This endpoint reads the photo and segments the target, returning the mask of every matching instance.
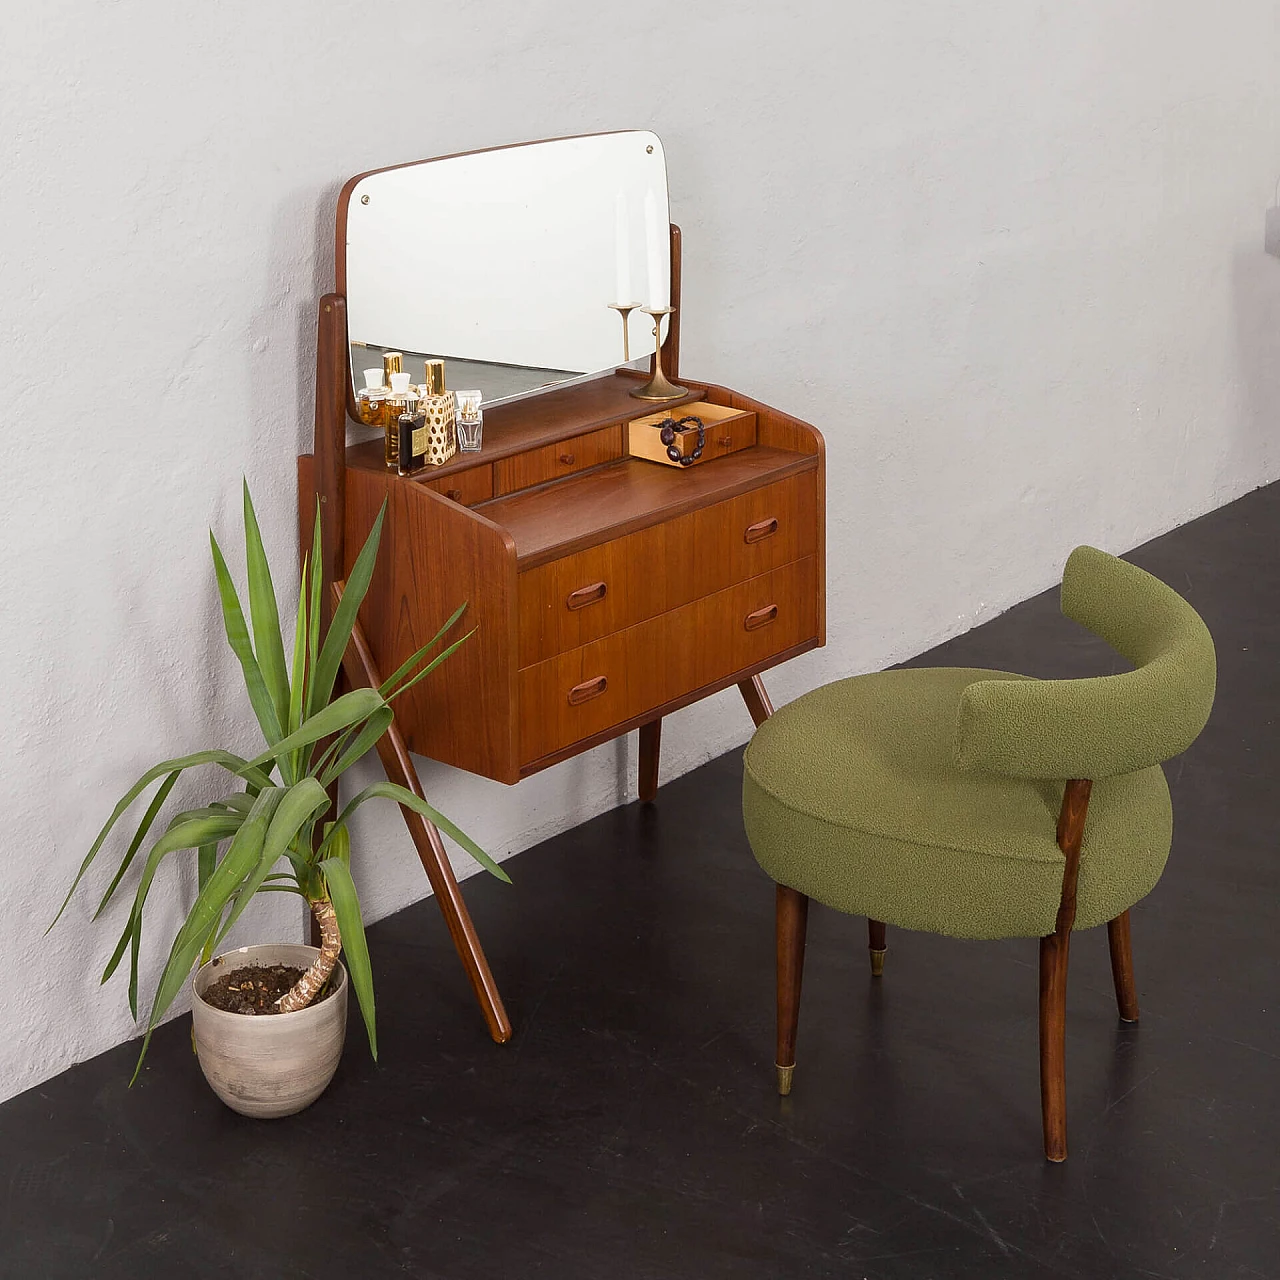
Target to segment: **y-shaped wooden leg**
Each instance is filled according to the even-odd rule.
[[[660,718],[641,726],[639,733],[640,756],[639,761],[639,798],[644,804],[656,801],[658,787],[661,731],[662,722]]]
[[[458,954],[495,1042],[504,1043],[512,1037],[512,1027],[437,827],[420,815],[401,806],[401,811]],[[403,738],[394,723],[376,746],[388,779],[425,799],[421,784]],[[357,622],[344,659],[344,669],[352,686],[378,688],[382,680],[361,627]]]
[[[772,714],[774,709],[760,676],[757,675],[739,683],[738,688],[757,728]]]
[[[1126,1022],[1138,1022],[1139,1013],[1133,969],[1129,910],[1126,911],[1108,923],[1108,938],[1115,991],[1120,1019]]]

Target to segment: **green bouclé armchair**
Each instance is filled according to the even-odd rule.
[[[1216,663],[1212,637],[1195,611],[1175,591],[1136,567],[1093,548],[1079,546],[1068,559],[1061,590],[1062,611],[1100,636],[1135,666],[1133,671],[1096,678],[1043,680],[979,669],[902,669],[846,679],[815,690],[779,710],[759,727],[745,754],[743,806],[747,836],[760,866],[777,882],[778,1010],[777,1073],[780,1093],[792,1087],[808,899],[869,919],[872,974],[883,971],[886,923],[965,939],[1040,938],[1040,1067],[1046,1157],[1057,1162],[1066,1156],[1064,1049],[1066,974],[1071,931],[1107,923],[1120,1017],[1136,1022],[1128,910],[1156,885],[1173,837],[1171,803],[1161,762],[1190,747],[1207,720],[1215,693]]]

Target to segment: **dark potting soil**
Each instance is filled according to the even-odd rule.
[[[279,1013],[275,1003],[292,988],[305,972],[302,968],[280,964],[270,965],[249,965],[226,973],[209,986],[203,994],[204,1002],[220,1010],[247,1015],[270,1015]],[[312,1004],[319,1003],[331,994],[332,984],[328,982]]]

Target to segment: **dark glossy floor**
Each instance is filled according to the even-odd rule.
[[[510,864],[516,887],[473,878],[466,890],[518,1029],[506,1048],[488,1042],[432,903],[422,902],[373,928],[383,1062],[370,1065],[357,1017],[335,1085],[309,1112],[286,1122],[245,1122],[212,1100],[191,1057],[185,1019],[161,1032],[142,1085],[125,1090],[134,1049],[125,1046],[0,1107],[0,1277],[289,1277],[610,1280],[684,1277],[1195,1278],[1280,1276],[1280,1127],[1277,930],[1280,919],[1276,712],[1280,680],[1280,486],[1271,486],[1141,549],[1133,558],[1188,594],[1218,638],[1221,684],[1213,720],[1191,753],[1169,766],[1178,824],[1165,879],[1133,916],[1142,1025],[1123,1029],[1116,1020],[1103,930],[1079,935],[1072,956],[1067,1038],[1071,1160],[1054,1167],[1042,1161],[1036,1079],[1036,943],[964,943],[892,931],[885,979],[869,979],[863,922],[813,910],[795,1093],[782,1101],[772,1091],[772,887],[751,861],[740,826],[738,752],[662,788],[657,808],[625,807],[524,854]],[[1106,653],[1060,616],[1047,594],[921,659],[1073,675],[1111,669]]]

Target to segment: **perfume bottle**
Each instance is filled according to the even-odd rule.
[[[476,452],[481,450],[483,427],[482,392],[478,390],[459,390],[456,394],[456,431],[458,447],[462,452]]]
[[[362,371],[366,385],[356,394],[357,413],[360,423],[371,426],[383,426],[383,403],[387,398],[388,390],[383,381],[384,375],[382,369],[374,368]]]
[[[427,464],[427,456],[429,445],[429,432],[426,425],[426,417],[421,406],[421,398],[411,392],[405,399],[405,406],[398,419],[397,432],[398,461],[397,470],[400,475],[411,475],[423,469]]]
[[[390,374],[390,393],[383,403],[383,424],[385,433],[384,450],[384,460],[388,469],[399,470],[399,421],[413,395],[409,389],[409,373],[398,370]]]
[[[398,351],[386,351],[383,356],[383,366],[384,384],[388,387],[392,386],[391,378],[393,374],[400,373],[403,369],[403,354]]]
[[[441,358],[426,361],[424,373],[426,378],[419,404],[424,414],[427,433],[426,465],[437,466],[449,460],[457,452],[457,441],[455,429],[455,405],[453,393],[448,391],[445,384],[445,363]]]

